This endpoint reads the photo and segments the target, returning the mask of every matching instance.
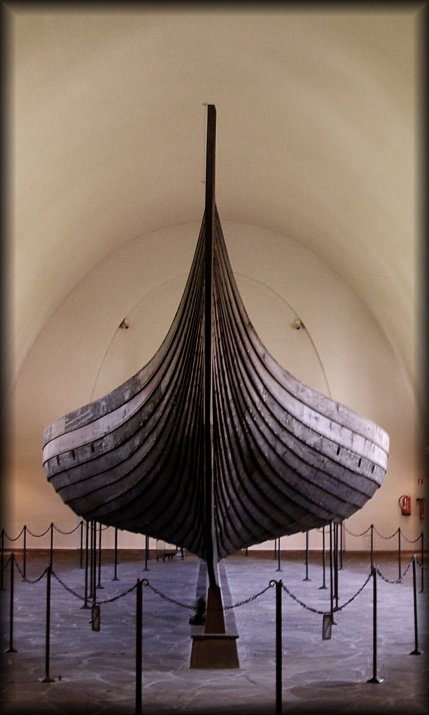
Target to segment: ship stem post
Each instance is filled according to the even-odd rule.
[[[205,193],[205,277],[204,335],[204,513],[207,572],[209,583],[206,614],[206,632],[225,632],[221,591],[218,582],[216,544],[214,526],[213,492],[214,488],[213,427],[213,273],[213,252],[215,201],[215,164],[216,142],[216,109],[214,105],[208,105],[207,110],[206,176]]]

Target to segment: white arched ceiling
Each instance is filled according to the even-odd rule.
[[[314,252],[343,278],[380,324],[415,388],[418,384],[415,327],[418,321],[418,242],[416,174],[419,34],[423,14],[412,3],[382,8],[310,10],[252,7],[235,10],[169,6],[159,11],[145,4],[92,6],[48,5],[39,9],[5,2],[8,24],[11,194],[11,301],[15,377],[40,331],[65,298],[97,263],[119,246],[157,229],[200,220],[203,211],[206,103],[215,103],[218,112],[217,201],[222,220],[263,227],[282,235]]]

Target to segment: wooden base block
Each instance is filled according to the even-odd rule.
[[[240,668],[239,663],[236,640],[238,636],[237,634],[220,633],[204,633],[204,627],[193,626],[192,631],[192,648],[191,653],[190,668],[211,669],[227,669]],[[200,628],[199,633],[196,629]]]

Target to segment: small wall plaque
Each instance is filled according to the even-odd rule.
[[[331,639],[332,621],[332,616],[329,612],[329,614],[324,614],[323,616],[322,631],[322,640],[327,640]]]
[[[91,622],[92,630],[95,631],[100,631],[100,606],[95,604],[92,606],[91,615]]]

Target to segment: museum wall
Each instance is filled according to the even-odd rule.
[[[41,533],[52,523],[67,532],[80,522],[45,480],[41,457],[43,428],[65,413],[108,392],[140,369],[159,347],[174,316],[187,278],[200,226],[196,223],[175,226],[142,236],[114,251],[83,277],[45,324],[29,351],[10,394],[7,469],[4,487],[4,525],[9,535],[17,534],[25,523],[34,533]],[[424,527],[418,516],[416,498],[423,495],[422,470],[419,460],[419,420],[414,396],[406,374],[383,331],[365,305],[360,302],[345,282],[315,255],[287,237],[256,226],[223,221],[224,235],[237,282],[250,318],[262,341],[279,363],[299,379],[380,424],[389,433],[391,441],[388,470],[383,485],[365,507],[345,522],[349,532],[362,533],[373,523],[381,534],[390,535],[400,526],[406,538],[416,539]],[[367,549],[370,534],[356,538],[345,533],[345,549]],[[120,532],[119,547],[140,548],[144,543],[143,537]],[[282,548],[302,549],[306,541],[303,534],[282,538]],[[400,515],[398,499],[404,492],[412,497],[412,516],[406,517]],[[55,546],[75,549],[78,539],[57,533]],[[378,539],[376,548],[395,550],[397,541]],[[321,548],[321,534],[312,532],[310,547]],[[113,545],[113,529],[105,531],[105,546]],[[29,539],[29,548],[41,548],[41,540]],[[303,329],[296,329],[295,319],[302,321]],[[257,548],[272,549],[272,541]],[[128,328],[119,327],[125,318]]]

